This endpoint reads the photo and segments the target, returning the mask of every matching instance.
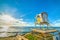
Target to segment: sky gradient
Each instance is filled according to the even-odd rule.
[[[0,0],[0,15],[2,13],[10,15],[17,19],[23,19],[23,21],[31,23],[34,23],[35,16],[40,13],[43,12],[47,12],[49,21],[52,22],[56,23],[55,22],[57,21],[60,22],[60,0]],[[60,24],[60,23],[59,22],[59,24]]]

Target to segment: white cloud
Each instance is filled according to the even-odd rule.
[[[0,15],[0,19],[1,25],[5,25],[14,26],[32,26],[32,24],[28,22],[24,22],[23,19],[16,19],[12,17],[9,15]]]
[[[50,25],[56,27],[60,27],[60,20],[56,20]]]

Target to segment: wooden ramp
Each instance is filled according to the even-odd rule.
[[[10,37],[0,37],[0,40],[29,40],[23,36],[19,35],[16,36],[11,37],[13,36]]]
[[[34,32],[45,33],[57,32],[57,30],[44,30],[36,29],[31,30]]]
[[[23,36],[19,35],[16,36],[17,40],[29,40]]]

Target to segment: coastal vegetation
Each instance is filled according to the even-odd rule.
[[[27,39],[32,40],[45,40],[43,39],[49,40],[53,40],[53,36],[50,34],[38,34],[32,33],[34,34],[31,33],[27,33],[29,34],[24,35]]]

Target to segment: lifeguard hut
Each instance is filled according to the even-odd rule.
[[[47,30],[48,28],[49,23],[48,20],[48,14],[46,12],[42,12],[42,13],[36,15],[35,27],[37,25],[41,25],[39,26],[43,25],[47,25]]]

